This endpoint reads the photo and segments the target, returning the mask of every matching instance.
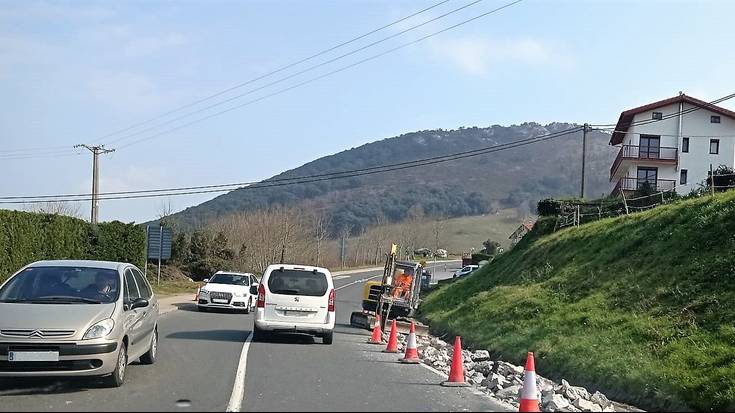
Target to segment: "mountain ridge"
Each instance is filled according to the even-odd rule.
[[[581,169],[581,131],[545,142],[417,168],[301,184],[256,189],[240,188],[174,214],[172,218],[184,228],[195,228],[223,215],[278,206],[302,206],[324,210],[330,215],[333,232],[343,228],[361,229],[380,221],[400,221],[412,214],[452,217],[483,214],[502,208],[518,208],[519,215],[533,211],[536,201],[548,196],[573,196],[578,194]],[[354,170],[441,156],[512,143],[519,140],[564,131],[580,125],[556,122],[543,125],[533,121],[517,125],[423,130],[381,139],[319,158],[281,173],[263,181]],[[606,145],[610,135],[592,130],[588,135],[587,182],[588,194],[608,193],[611,186],[607,179],[607,171],[615,155],[615,150]],[[549,151],[547,144],[556,149]]]

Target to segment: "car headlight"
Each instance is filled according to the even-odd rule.
[[[102,338],[110,334],[114,327],[114,321],[111,319],[106,319],[97,323],[88,329],[84,336],[83,335],[83,340],[89,340]]]
[[[200,295],[205,295],[209,294],[209,291],[205,289],[200,289]]]
[[[245,297],[246,295],[246,293],[234,293],[234,296],[240,298]]]

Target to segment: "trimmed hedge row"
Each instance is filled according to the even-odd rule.
[[[0,283],[23,266],[35,261],[49,259],[88,259],[129,262],[142,267],[145,263],[146,234],[144,227],[115,221],[94,226],[82,220],[64,216],[16,211],[0,210]]]

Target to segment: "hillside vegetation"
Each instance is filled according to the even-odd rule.
[[[543,236],[554,223],[541,221],[533,232],[516,247],[473,276],[430,294],[421,309],[423,316],[431,322],[433,330],[462,335],[464,341],[492,350],[496,356],[520,363],[527,351],[536,351],[538,373],[557,379],[565,378],[593,389],[599,389],[615,399],[651,409],[735,410],[735,246],[735,191],[711,197],[706,197],[680,202],[638,214],[608,219]]]
[[[171,217],[183,229],[197,228],[222,216],[282,206],[325,211],[330,218],[330,233],[335,234],[345,228],[351,228],[353,235],[380,222],[402,222],[417,212],[430,217],[455,217],[487,214],[503,208],[517,209],[521,215],[533,212],[536,201],[545,197],[568,196],[578,193],[581,155],[581,132],[546,142],[425,167],[339,179],[267,188],[241,188],[185,210]],[[269,179],[280,179],[354,170],[433,157],[505,144],[527,138],[570,129],[575,125],[564,123],[541,124],[525,123],[520,125],[462,128],[455,130],[429,130],[410,133],[374,142],[318,159]],[[588,194],[609,193],[608,171],[617,151],[607,145],[610,136],[594,130],[589,135],[587,166],[589,175]]]

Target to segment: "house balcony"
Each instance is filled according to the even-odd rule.
[[[665,179],[651,180],[640,179],[628,177],[624,177],[620,178],[612,194],[618,194],[620,191],[633,192],[639,189],[647,182],[655,192],[668,192],[676,190],[677,181]]]
[[[653,147],[633,145],[623,145],[612,166],[610,172],[611,182],[622,171],[626,171],[631,164],[643,161],[647,163],[666,164],[678,165],[678,148],[674,147]]]

